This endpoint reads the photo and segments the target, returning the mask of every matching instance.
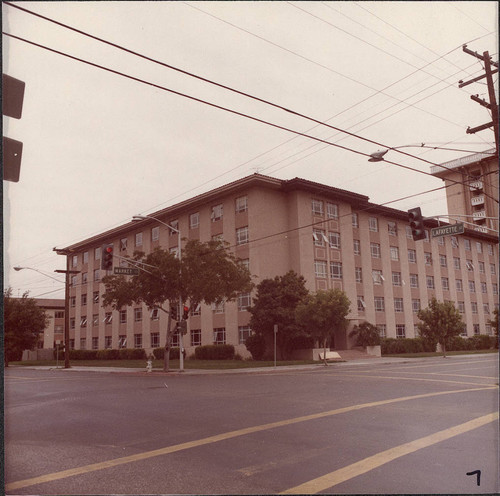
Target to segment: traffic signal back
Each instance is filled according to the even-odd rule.
[[[424,226],[424,223],[420,207],[415,207],[415,208],[408,210],[409,225],[411,226],[412,236],[415,241],[425,239],[426,237]]]

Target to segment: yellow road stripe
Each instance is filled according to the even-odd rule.
[[[242,436],[294,424],[323,418],[352,411],[381,406],[395,403],[439,396],[443,395],[494,389],[492,386],[486,387],[428,393],[418,395],[401,397],[361,404],[294,418],[228,432],[192,441],[124,457],[87,465],[10,483],[5,485],[6,491],[11,491],[39,484],[53,481],[100,470],[164,455]]]
[[[313,494],[323,491],[360,475],[361,475],[401,457],[427,447],[480,427],[497,420],[499,416],[497,411],[493,413],[483,416],[464,423],[438,432],[424,437],[381,452],[369,457],[320,477],[284,491],[279,494]]]

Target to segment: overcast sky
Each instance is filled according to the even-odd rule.
[[[498,61],[497,2],[277,2],[18,2],[19,6],[158,61],[249,94],[357,135],[350,136],[131,54],[3,3],[3,31],[132,77],[367,154],[381,148],[359,137],[390,147],[414,144],[481,151],[492,148],[494,139],[491,129],[469,136],[465,129],[491,121],[486,109],[469,99],[472,93],[489,100],[484,81],[459,89],[458,82],[484,73],[479,60],[463,52],[462,44],[482,54],[486,50]],[[13,271],[12,266],[26,266],[57,278],[54,269],[65,269],[65,259],[52,251],[129,221],[135,214],[147,214],[255,172],[283,179],[298,177],[368,195],[373,203],[384,203],[444,185],[440,179],[392,165],[368,162],[365,156],[261,123],[3,35],[3,72],[26,83],[22,119],[4,118],[4,136],[24,142],[20,182],[4,182],[4,281],[17,295],[29,290],[32,297],[63,298],[63,284],[32,270]],[[445,193],[443,189],[389,205],[403,210],[420,205],[425,216],[446,214]],[[468,153],[414,147],[403,150],[436,164],[452,160]],[[386,158],[428,173],[429,163],[391,151]]]

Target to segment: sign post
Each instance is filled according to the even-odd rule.
[[[432,228],[431,231],[431,237],[439,237],[447,235],[464,234],[464,223],[457,223],[457,224],[440,227]]]
[[[274,326],[274,367],[275,369],[277,365],[276,362],[276,338],[278,330],[278,326],[276,323]]]

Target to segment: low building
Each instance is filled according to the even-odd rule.
[[[222,239],[228,242],[235,254],[247,264],[256,282],[294,270],[305,277],[309,291],[337,288],[345,291],[351,302],[350,319],[353,325],[365,320],[377,326],[384,337],[404,338],[417,336],[417,310],[426,307],[430,298],[454,301],[466,321],[466,335],[493,333],[489,322],[498,299],[498,241],[496,236],[468,229],[461,235],[433,238],[429,229],[439,226],[437,221],[426,220],[427,238],[418,242],[413,241],[406,212],[370,203],[367,196],[301,179],[283,180],[254,174],[149,215],[180,230],[182,238],[199,240]],[[165,344],[167,323],[164,312],[149,311],[143,304],[117,310],[102,307],[101,298],[104,291],[100,258],[102,246],[110,243],[114,245],[115,264],[127,265],[126,259],[136,250],[149,252],[158,246],[176,252],[178,240],[176,233],[151,218],[138,222],[130,222],[67,247],[70,254],[70,268],[81,272],[71,278],[70,299],[70,344],[75,349],[144,348],[148,352]],[[200,345],[223,343],[232,344],[242,356],[248,355],[244,341],[251,332],[249,308],[252,303],[252,294],[241,294],[237,300],[217,306],[202,305],[191,311],[184,343],[188,356]],[[333,349],[349,349],[353,344],[345,333],[336,333]]]

